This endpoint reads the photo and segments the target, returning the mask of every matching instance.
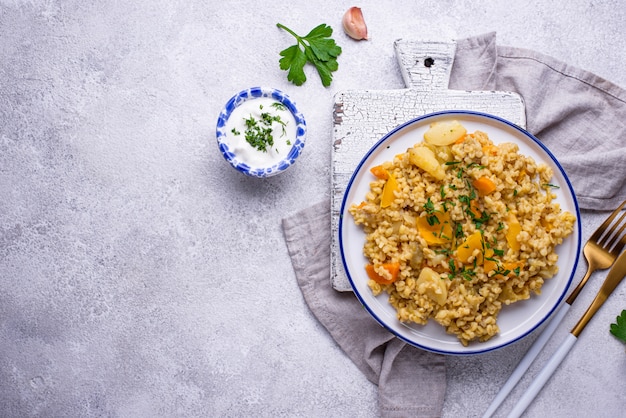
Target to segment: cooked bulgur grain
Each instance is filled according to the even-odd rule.
[[[400,321],[424,324],[432,318],[458,337],[463,346],[474,340],[486,341],[498,333],[497,316],[503,306],[539,294],[543,283],[556,274],[558,257],[554,250],[573,230],[576,216],[563,210],[554,200],[557,189],[550,182],[553,174],[551,168],[519,153],[519,147],[513,143],[494,144],[485,133],[478,131],[464,136],[447,146],[423,142],[371,170],[375,177],[363,202],[351,206],[349,210],[357,224],[362,226],[366,235],[364,254],[370,262],[366,267],[369,279],[368,284],[374,294],[387,293]]]

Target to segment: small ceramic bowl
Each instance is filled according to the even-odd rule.
[[[303,150],[305,144],[306,130],[306,125],[304,117],[298,110],[294,102],[284,93],[276,89],[259,87],[254,87],[239,92],[228,101],[220,113],[217,121],[216,134],[218,146],[224,158],[238,171],[249,176],[261,178],[273,176],[283,172],[293,165]],[[294,119],[289,121],[296,125],[286,124],[294,137],[281,140],[281,144],[283,148],[281,152],[276,151],[276,146],[271,147],[271,157],[268,151],[261,152],[245,141],[245,128],[236,129],[232,126],[236,121],[230,121],[231,117],[242,117],[242,106],[250,107],[254,105],[255,110],[259,113],[257,103],[262,103],[259,108],[263,109],[263,104],[278,102],[276,109],[280,108],[285,112],[289,112]],[[260,157],[252,162],[254,156]]]

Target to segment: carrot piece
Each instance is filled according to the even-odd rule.
[[[482,147],[483,154],[488,155],[494,156],[497,155],[498,151],[498,150],[497,146],[492,145],[490,144],[491,145],[486,145]]]
[[[487,195],[491,193],[496,190],[496,184],[489,177],[483,176],[473,181],[473,185],[481,196]]]
[[[460,144],[464,142],[467,136],[468,135],[464,135],[460,137],[453,143],[456,144]]]
[[[386,263],[382,264],[383,268],[390,274],[390,278],[387,278],[377,273],[374,268],[374,265],[368,264],[364,267],[369,278],[380,284],[390,284],[396,281],[398,277],[400,269],[400,265],[397,261],[392,263]]]
[[[480,209],[476,200],[471,200],[469,209],[470,209],[475,218],[481,218],[482,214],[482,213]]]
[[[379,165],[377,166],[373,167],[369,170],[376,178],[387,180],[389,177],[389,173],[386,169],[381,166],[383,165]]]

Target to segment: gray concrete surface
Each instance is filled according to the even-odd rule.
[[[528,1],[363,1],[359,4],[315,0],[289,5],[285,2],[142,1],[126,2],[0,0],[0,417],[150,417],[239,416],[377,417],[376,388],[360,373],[309,312],[297,286],[280,228],[280,218],[330,196],[331,98],[338,90],[403,88],[392,46],[394,39],[436,35],[465,37],[496,30],[500,44],[535,49],[626,86],[626,8],[623,0]],[[246,178],[231,170],[215,148],[215,122],[221,107],[235,92],[257,84],[283,89],[298,103],[309,124],[308,142],[301,160],[285,175],[262,181]],[[621,286],[590,324],[576,346],[526,414],[530,417],[621,416],[626,408],[626,349],[607,332],[610,324],[626,305],[626,289]],[[488,355],[450,359],[444,417],[479,417],[529,344],[530,340]],[[278,66],[279,52],[293,41],[274,26],[278,21],[303,32],[320,23],[330,23],[344,51],[332,86],[324,89],[312,71],[304,87],[291,86]],[[352,42],[341,31],[341,15],[352,5],[362,6],[372,39],[367,42]],[[578,300],[539,361],[540,365],[589,304],[601,282],[593,281]],[[585,239],[604,216],[584,213]],[[499,413],[502,417],[521,392],[515,391]]]

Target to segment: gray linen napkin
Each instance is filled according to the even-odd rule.
[[[459,41],[450,80],[450,89],[515,91],[524,98],[527,114],[527,129],[538,137],[557,157],[568,175],[576,192],[581,208],[593,210],[611,210],[626,198],[626,91],[615,85],[592,74],[536,52],[516,48],[496,46],[495,32]],[[330,279],[330,202],[321,202],[282,220],[283,231],[298,283],[310,309],[344,351],[369,380],[378,385],[380,410],[383,417],[436,417],[441,415],[446,386],[445,357],[417,349],[396,338],[374,321],[352,293],[334,291]]]
[[[571,181],[581,208],[593,210],[614,210],[626,197],[626,90],[593,74],[534,51],[510,47],[497,46],[495,32],[457,42],[457,50],[449,84],[449,89],[514,91],[522,95],[526,108],[527,130],[544,143],[557,158]]]
[[[371,382],[378,385],[379,406],[384,417],[440,417],[445,393],[445,368],[444,357],[417,349],[396,338],[373,319],[361,305],[352,292],[336,292],[330,282],[330,202],[321,202],[283,220],[283,230],[299,286],[310,309],[344,351]]]

